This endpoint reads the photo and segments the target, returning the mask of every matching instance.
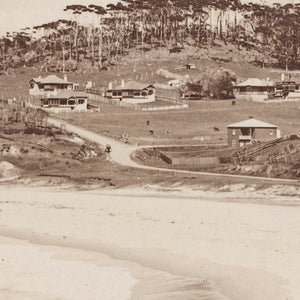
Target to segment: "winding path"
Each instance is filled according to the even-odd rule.
[[[67,131],[74,133],[84,138],[89,140],[100,144],[104,146],[107,144],[111,145],[112,150],[110,154],[110,160],[115,163],[125,166],[149,170],[160,171],[174,173],[179,173],[191,175],[215,176],[222,177],[252,179],[262,180],[266,181],[282,183],[299,183],[299,180],[261,177],[241,175],[225,174],[194,171],[181,170],[162,168],[141,165],[135,162],[131,158],[132,155],[136,150],[147,147],[145,146],[138,146],[125,144],[118,141],[112,138],[101,135],[82,128],[68,123],[64,121],[52,118],[48,118],[48,122],[59,128],[63,125]]]

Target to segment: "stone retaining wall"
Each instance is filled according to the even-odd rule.
[[[174,165],[179,165],[197,166],[212,165],[216,165],[221,163],[221,161],[219,157],[172,157],[171,154],[167,153],[161,153],[161,158],[166,162],[169,164]]]

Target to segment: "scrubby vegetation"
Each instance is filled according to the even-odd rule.
[[[224,146],[178,146],[145,148],[138,151],[135,155],[136,160],[151,166],[194,171],[200,171],[230,174],[280,178],[300,179],[300,135],[295,134],[269,142],[258,143],[237,149]]]

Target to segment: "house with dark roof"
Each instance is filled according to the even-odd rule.
[[[30,95],[39,96],[50,94],[54,92],[54,91],[71,90],[73,89],[73,83],[68,81],[66,77],[63,79],[55,75],[50,75],[46,77],[44,77],[44,78],[40,76],[36,78],[32,78],[29,82],[30,86],[29,93]]]
[[[240,83],[235,86],[234,87],[234,95],[237,99],[254,100],[263,100],[268,99],[268,94],[270,94],[275,92],[275,84],[273,81],[265,80],[261,80],[257,78],[250,78]]]
[[[57,91],[42,98],[41,99],[41,107],[46,110],[48,110],[53,112],[57,112],[80,111],[87,111],[88,99],[87,94],[83,92],[80,92],[72,90],[60,90],[62,91]]]
[[[241,147],[250,143],[254,141],[267,141],[281,137],[280,136],[280,131],[277,125],[270,124],[262,121],[257,120],[251,117],[247,120],[231,124],[227,126],[228,146],[235,147]]]
[[[114,87],[113,88],[111,84],[109,87],[106,91],[105,95],[107,98],[119,101],[122,101],[130,103],[142,103],[151,102],[155,101],[155,88],[153,85],[149,84],[142,83],[134,81],[129,81],[125,83],[122,79],[122,81],[121,85]]]

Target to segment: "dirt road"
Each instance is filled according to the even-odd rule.
[[[74,133],[84,138],[100,144],[104,146],[108,144],[111,145],[112,150],[110,154],[110,158],[112,161],[121,165],[133,167],[142,167],[131,160],[130,155],[138,148],[137,146],[127,145],[116,140],[102,135],[97,134],[88,130],[70,124],[63,121],[51,118],[47,121],[57,127],[61,127],[63,123],[66,130]]]
[[[139,148],[145,148],[145,146],[140,146],[128,145],[111,138],[101,135],[95,133],[85,129],[70,124],[64,121],[52,118],[47,121],[57,127],[64,126],[66,130],[74,133],[84,138],[100,144],[104,146],[108,144],[111,145],[112,150],[110,154],[110,160],[115,163],[125,166],[150,170],[162,171],[166,172],[187,174],[190,175],[202,175],[223,177],[238,178],[252,179],[263,180],[274,182],[291,183],[298,183],[298,180],[285,179],[269,178],[251,176],[224,174],[193,171],[178,170],[163,168],[152,167],[138,164],[131,159],[131,155]]]

